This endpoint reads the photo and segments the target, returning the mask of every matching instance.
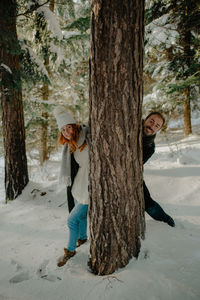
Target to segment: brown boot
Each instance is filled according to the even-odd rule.
[[[61,267],[66,264],[67,261],[76,254],[76,251],[69,251],[68,249],[64,248],[64,252],[65,252],[63,257],[61,258],[57,264],[58,267]]]
[[[78,239],[77,243],[77,247],[79,247],[86,242],[87,242],[87,238],[82,240],[80,239]]]

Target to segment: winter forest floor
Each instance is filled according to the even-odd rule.
[[[0,158],[0,239],[1,243],[0,252],[0,300],[92,300],[96,299],[135,300],[200,300],[200,160],[200,138],[198,125],[192,135],[185,139],[182,138],[182,131],[177,129],[158,136],[157,141],[156,153],[145,166],[144,176],[153,198],[173,217],[177,226],[173,228],[163,223],[154,221],[146,214],[146,238],[142,243],[141,251],[138,259],[132,259],[126,267],[109,276],[99,277],[90,273],[87,264],[89,252],[89,242],[79,248],[76,255],[62,268],[57,267],[57,260],[62,255],[68,236],[68,231],[66,223],[68,212],[66,201],[65,189],[58,186],[57,181],[61,156],[61,151],[55,153],[47,163],[41,168],[34,159],[29,159],[29,170],[30,182],[20,197],[8,204],[4,204],[3,171],[3,158]]]

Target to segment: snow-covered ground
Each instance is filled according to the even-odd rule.
[[[177,227],[173,228],[163,223],[154,221],[146,214],[146,238],[142,243],[141,251],[138,259],[132,259],[124,269],[120,269],[110,276],[99,277],[91,274],[87,266],[89,251],[89,242],[79,248],[76,255],[62,268],[57,268],[57,260],[61,256],[68,237],[68,231],[66,223],[68,212],[66,201],[65,189],[58,187],[57,182],[61,152],[56,153],[44,167],[40,168],[34,161],[30,161],[30,182],[21,196],[7,205],[3,203],[4,198],[3,181],[3,158],[0,159],[1,178],[0,189],[0,271],[0,300],[89,300],[99,299],[132,300],[200,300],[200,144],[199,126],[195,133],[186,139],[181,139],[182,130],[174,130],[167,134],[160,134],[157,138],[157,151],[145,167],[145,181],[150,190],[153,197],[174,219]]]

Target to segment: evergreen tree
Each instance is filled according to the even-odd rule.
[[[36,35],[35,33],[36,42],[41,48],[42,55],[44,63],[44,65],[48,75],[48,77],[45,77],[44,80],[43,85],[41,89],[42,99],[44,102],[42,105],[41,122],[41,133],[40,156],[40,164],[42,165],[48,158],[48,142],[47,144],[48,138],[48,117],[49,119],[48,112],[45,108],[45,102],[49,100],[49,79],[51,71],[50,68],[50,38],[49,36],[50,34],[47,27],[47,23],[45,19],[44,12],[45,11],[41,11],[37,12],[36,10]],[[54,10],[54,0],[50,0],[49,7],[50,11],[53,12]]]
[[[190,105],[195,105],[198,97],[198,83],[200,78],[198,56],[200,42],[199,37],[199,22],[200,10],[197,1],[175,1],[169,0],[167,1],[147,1],[146,18],[146,38],[147,42],[146,46],[145,69],[146,86],[148,88],[148,80],[153,85],[153,95],[146,97],[152,99],[155,95],[154,107],[158,108],[162,107],[165,112],[170,111],[174,114],[175,112],[184,114],[184,131],[187,136],[191,131],[191,124]],[[152,106],[148,100],[146,106]],[[146,88],[147,95],[150,91]]]
[[[62,0],[54,4],[54,15],[50,10],[49,3],[43,6],[31,14],[28,19],[22,18],[18,20],[18,25],[20,36],[21,45],[23,52],[22,58],[24,86],[25,114],[26,125],[28,140],[28,149],[32,149],[31,144],[37,145],[41,142],[41,136],[38,129],[46,123],[46,116],[48,114],[47,148],[48,153],[52,148],[52,144],[56,145],[55,137],[57,136],[55,120],[51,113],[53,105],[62,104],[73,110],[78,121],[82,122],[86,122],[88,118],[88,67],[89,45],[89,1],[84,1],[84,7],[80,2],[66,1]],[[45,57],[48,58],[48,68],[45,62]],[[44,94],[45,88],[41,89],[41,85],[48,88]],[[44,110],[44,116],[41,117],[41,110]],[[48,97],[48,101],[43,100]]]
[[[13,0],[2,0],[0,3],[0,47],[1,85],[2,126],[3,126],[4,147],[5,165],[5,180],[6,202],[15,199],[22,191],[28,182],[29,178],[28,177],[27,162],[25,146],[25,137],[24,120],[22,98],[22,91],[19,60],[20,49],[17,36],[16,27],[16,23],[17,3]]]
[[[90,82],[90,167],[90,217],[91,251],[90,267],[95,274],[101,275],[110,274],[118,268],[124,267],[133,256],[137,257],[140,250],[140,237],[144,235],[144,211],[142,181],[141,136],[142,87],[143,55],[143,1],[138,0],[112,1],[93,0],[92,5],[91,34],[91,59]]]

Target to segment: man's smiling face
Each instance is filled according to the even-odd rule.
[[[150,136],[154,135],[162,128],[163,122],[162,118],[158,115],[156,114],[151,115],[148,119],[145,119],[144,124],[144,133],[146,136]]]

